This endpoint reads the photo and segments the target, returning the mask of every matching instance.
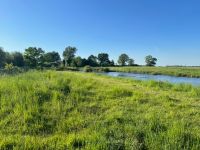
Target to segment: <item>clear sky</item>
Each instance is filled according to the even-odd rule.
[[[134,58],[136,63],[140,64],[144,64],[144,57],[149,54],[158,58],[158,65],[200,65],[200,0],[0,0],[0,46],[9,51],[24,51],[25,48],[32,46],[40,47],[47,51],[57,51],[61,54],[66,46],[76,46],[78,50],[77,54],[83,57],[87,57],[91,54],[97,55],[100,51],[109,53],[111,59],[117,60],[118,56],[122,53],[127,53],[129,56]]]

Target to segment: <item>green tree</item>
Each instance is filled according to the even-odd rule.
[[[44,66],[49,67],[55,66],[59,66],[61,62],[61,60],[60,56],[58,52],[52,51],[54,52],[51,52],[45,53],[43,58],[44,60]]]
[[[33,68],[40,66],[42,66],[44,62],[43,55],[44,55],[44,51],[40,48],[32,47],[28,47],[30,48],[25,49],[24,56],[26,65]]]
[[[84,58],[82,60],[82,65],[84,66],[88,65],[88,60]]]
[[[10,64],[13,62],[13,55],[8,52],[5,52],[6,56],[5,54],[5,63]]]
[[[128,64],[129,66],[133,66],[134,64],[134,60],[131,58],[128,59]]]
[[[13,59],[12,62],[14,66],[23,67],[24,65],[24,58],[22,53],[18,52],[14,52],[11,54]]]
[[[0,47],[0,68],[4,67],[6,59],[6,54],[3,49],[3,48]]]
[[[69,46],[67,47],[66,47],[63,53],[63,56],[65,61],[65,65],[70,66],[70,64],[71,64],[73,59],[75,56],[76,51],[77,51],[76,47],[73,47]]]
[[[87,60],[88,61],[88,65],[94,67],[98,66],[98,60],[96,56],[92,55],[90,55]]]
[[[145,61],[147,66],[155,66],[157,61],[157,58],[152,57],[154,56],[149,55],[145,57]]]
[[[72,61],[71,66],[76,67],[83,67],[83,59],[79,56],[77,57],[75,57]]]
[[[115,64],[114,60],[111,60],[110,62],[110,66],[115,66]]]
[[[109,66],[110,64],[109,55],[106,53],[99,53],[98,56],[99,65],[102,66]]]
[[[118,64],[122,66],[125,66],[129,59],[129,56],[126,54],[121,54],[118,59]]]

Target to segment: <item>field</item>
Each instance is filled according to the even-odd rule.
[[[158,75],[169,75],[173,76],[190,77],[196,77],[200,78],[200,67],[110,67],[108,68],[112,71],[127,72],[142,73]]]
[[[138,81],[129,79],[115,78],[90,73],[68,72],[44,71],[45,72],[32,71],[14,76],[0,76],[0,149],[97,149],[108,149],[112,150],[135,149],[143,150],[180,149],[192,149],[196,150],[200,149],[200,90],[199,88],[181,84],[175,85],[168,83],[149,81]]]

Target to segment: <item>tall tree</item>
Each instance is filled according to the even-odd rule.
[[[13,63],[13,55],[8,52],[5,52],[6,56],[5,54],[5,61],[8,65],[9,64]]]
[[[67,47],[66,47],[63,53],[64,61],[65,59],[65,63],[67,66],[71,66],[70,65],[72,61],[75,56],[76,51],[77,51],[76,47],[73,47],[69,46]]]
[[[99,53],[98,55],[98,59],[100,66],[109,66],[110,64],[109,55],[106,53]]]
[[[4,48],[0,47],[0,68],[4,67],[5,62],[6,58],[6,54],[3,49]]]
[[[87,60],[88,61],[88,65],[94,67],[98,66],[98,60],[96,56],[92,55],[90,55]]]
[[[61,63],[61,59],[59,53],[54,51],[52,52],[45,53],[43,58],[44,60],[44,65],[47,67],[57,66]]]
[[[24,65],[24,61],[23,54],[19,52],[14,52],[11,54],[13,59],[12,62],[14,66],[23,67]]]
[[[111,60],[110,62],[110,66],[115,66],[115,64],[114,60]]]
[[[82,60],[82,66],[90,65],[88,63],[88,60],[84,58]]]
[[[155,66],[157,61],[157,58],[152,57],[154,56],[149,55],[145,57],[145,61],[147,66]]]
[[[129,59],[129,56],[128,55],[123,53],[123,54],[120,55],[118,59],[118,64],[122,66],[125,66]]]
[[[24,56],[27,67],[28,66],[33,68],[36,67],[43,65],[44,60],[43,59],[44,51],[40,48],[32,47],[28,47],[30,48],[25,49]]]
[[[60,56],[58,52],[52,51],[54,52],[48,52],[44,54],[44,61],[47,62],[56,62],[61,60]]]
[[[77,57],[75,57],[72,61],[71,66],[76,67],[83,67],[84,63],[83,65],[83,59],[79,56]]]
[[[128,64],[129,66],[133,66],[134,64],[134,59],[130,58],[128,60]]]

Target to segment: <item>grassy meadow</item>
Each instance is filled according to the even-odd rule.
[[[189,85],[179,84],[175,85],[168,83],[149,81],[140,81],[128,79],[116,78],[89,73],[74,72],[38,71],[32,71],[14,76],[0,76],[0,149],[70,149],[85,149],[94,150],[99,149],[122,150],[126,149],[135,150],[152,150],[171,149],[175,150],[186,149],[191,149],[196,150],[200,149],[200,88]]]
[[[108,68],[112,71],[125,72],[144,73],[146,74],[163,75],[179,76],[181,77],[195,77],[200,78],[200,67],[147,67],[143,66],[137,67],[133,66],[135,67],[110,67]]]

